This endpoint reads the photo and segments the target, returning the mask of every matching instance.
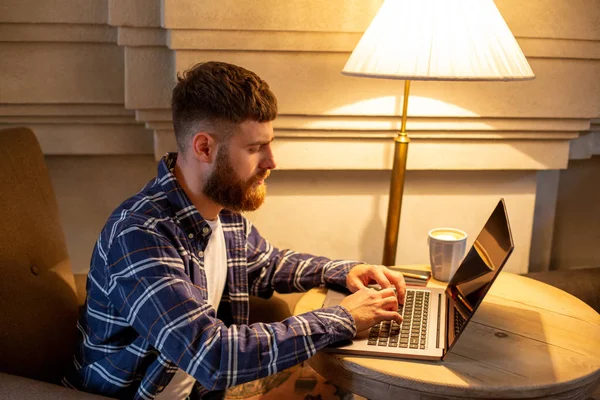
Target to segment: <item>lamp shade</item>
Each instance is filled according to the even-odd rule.
[[[417,80],[446,80],[501,81],[533,79],[535,76],[515,39],[492,0],[385,0],[373,21],[365,32],[346,64],[342,73],[348,75],[378,78]]]

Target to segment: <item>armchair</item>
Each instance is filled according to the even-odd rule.
[[[60,224],[56,200],[41,149],[33,132],[26,128],[15,128],[0,131],[0,209],[2,213],[0,220],[0,399],[38,398],[98,399],[102,398],[74,391],[58,386],[66,365],[71,362],[76,336],[76,323],[79,304],[63,232]]]

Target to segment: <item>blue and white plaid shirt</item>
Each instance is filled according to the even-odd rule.
[[[196,379],[193,395],[198,396],[273,374],[306,360],[324,347],[337,341],[352,338],[356,332],[355,322],[342,306],[331,307],[292,317],[277,323],[248,325],[249,294],[269,298],[275,290],[282,293],[302,291],[329,283],[345,286],[345,277],[355,262],[337,261],[275,248],[241,215],[227,211],[220,213],[227,250],[227,282],[218,312],[207,303],[207,285],[203,253],[211,233],[210,227],[187,197],[171,171],[177,154],[168,154],[159,163],[158,176],[136,195],[122,203],[110,216],[95,246],[88,278],[86,303],[77,327],[80,335],[73,366],[62,381],[65,386],[111,397],[134,399],[151,399],[167,385],[179,367]]]

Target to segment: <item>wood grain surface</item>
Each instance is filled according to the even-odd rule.
[[[457,399],[474,398],[585,399],[600,382],[600,315],[585,303],[565,292],[546,284],[511,273],[501,273],[474,317],[444,362],[417,361],[377,358],[362,356],[344,356],[321,352],[309,360],[310,365],[327,379],[357,394],[373,399]],[[319,288],[309,291],[298,303],[295,310],[296,315],[321,307],[327,290]],[[444,284],[431,280],[427,286],[439,286]]]

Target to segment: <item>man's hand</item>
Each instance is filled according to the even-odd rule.
[[[402,321],[402,317],[398,313],[398,302],[393,290],[390,288],[379,291],[369,288],[363,288],[344,298],[340,304],[351,314],[355,321],[356,327],[358,332],[365,330],[377,323],[384,320],[395,320],[399,325]]]
[[[352,268],[348,274],[346,280],[346,285],[349,290],[354,293],[372,283],[376,283],[380,285],[383,290],[393,286],[396,288],[397,300],[400,304],[404,303],[406,288],[405,282],[403,277],[400,273],[391,270],[382,265],[375,265],[361,264]]]

